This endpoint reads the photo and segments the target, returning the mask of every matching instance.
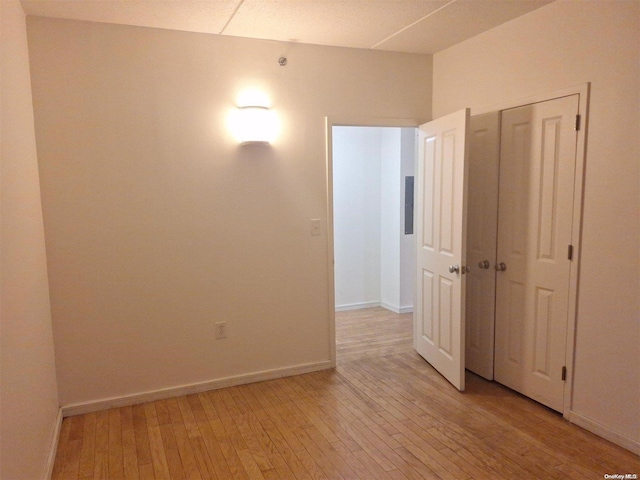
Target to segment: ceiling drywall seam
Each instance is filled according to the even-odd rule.
[[[374,49],[408,29],[411,28],[429,17],[435,14],[441,10],[456,2],[458,0],[450,0],[449,2],[433,11],[429,13],[423,17],[410,24],[406,26],[394,33],[388,36],[382,40],[371,46],[370,49]]]
[[[223,34],[226,29],[239,10],[243,4],[245,0],[240,0],[236,7],[225,23],[221,30],[217,33],[219,34]]]

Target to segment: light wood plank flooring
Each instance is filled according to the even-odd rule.
[[[640,458],[563,420],[561,416],[501,386],[467,373],[467,392],[460,394],[412,350],[411,315],[397,315],[380,308],[337,313],[337,338],[338,366],[335,370],[246,385],[66,418],[63,422],[53,478],[58,479],[510,479],[602,479],[605,473],[640,473]]]

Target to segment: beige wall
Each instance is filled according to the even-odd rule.
[[[559,1],[434,55],[433,112],[435,118],[463,107],[484,107],[591,81],[591,94],[584,197],[582,249],[578,307],[574,395],[572,408],[574,419],[594,430],[621,438],[626,445],[640,445],[640,403],[637,398],[640,381],[640,299],[639,271],[640,205],[639,188],[640,168],[639,114],[640,70],[640,3],[630,1],[598,2]]]
[[[25,21],[24,14],[19,2],[2,0],[0,4],[0,103],[1,187],[0,283],[0,479],[32,479],[45,478],[47,458],[57,423],[58,405],[43,228],[37,164]]]
[[[182,32],[38,18],[28,18],[28,29],[59,388],[62,406],[276,369],[327,364],[330,358],[328,254],[326,228],[320,236],[310,236],[310,218],[326,219],[325,115],[430,119],[432,57],[262,41]],[[272,147],[239,147],[226,131],[225,118],[240,90],[255,85],[268,94],[283,123],[283,134]],[[214,322],[228,321],[228,339],[214,341]],[[276,62],[282,54],[289,58],[284,69]]]

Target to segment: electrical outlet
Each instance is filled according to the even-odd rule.
[[[226,322],[217,322],[215,325],[215,337],[216,339],[220,339],[227,338],[227,326]]]

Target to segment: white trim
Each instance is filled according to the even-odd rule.
[[[640,442],[614,431],[609,428],[582,415],[572,411],[566,416],[570,422],[595,434],[640,456]]]
[[[326,228],[327,234],[328,284],[328,296],[327,300],[328,304],[329,342],[330,359],[332,368],[337,367],[336,339],[335,318],[335,273],[334,240],[333,195],[333,161],[332,134],[333,122],[329,117],[325,117],[326,153],[326,182],[327,210],[326,214],[327,222]]]
[[[333,368],[329,360],[315,363],[305,364],[292,367],[268,370],[247,374],[173,387],[118,397],[113,397],[95,401],[64,406],[61,410],[64,417],[89,413],[164,399],[228,387],[298,375]]]
[[[403,306],[392,305],[385,302],[364,302],[362,303],[358,303],[338,305],[335,306],[335,312],[339,312],[370,308],[381,307],[391,311],[398,314],[413,313],[413,305]]]
[[[400,128],[407,127],[416,128],[425,121],[419,121],[415,119],[401,118],[371,117],[334,116],[326,117],[326,122],[328,127],[341,126],[379,127],[387,127]]]
[[[575,173],[572,235],[573,255],[573,260],[571,264],[567,330],[567,347],[565,359],[565,364],[567,368],[567,384],[565,389],[564,406],[565,411],[571,413],[573,406],[573,394],[575,382],[574,376],[576,332],[577,326],[579,291],[581,256],[584,192],[587,139],[587,134],[589,119],[589,112],[590,82],[574,88],[579,96],[579,102],[578,113],[581,117],[580,129],[577,133],[576,150],[576,160]]]
[[[380,306],[386,309],[398,314],[411,313],[413,312],[413,305],[401,307],[397,305],[392,305],[385,302],[380,302]]]
[[[389,308],[380,302],[378,301],[376,302],[366,302],[349,304],[337,305],[335,307],[335,311],[337,312],[354,310],[372,308],[383,306],[385,308]]]
[[[400,309],[399,306],[390,304],[385,302],[380,302],[380,306],[385,309],[395,313],[400,313]]]
[[[582,105],[583,96],[587,96],[590,87],[590,83],[586,83],[555,90],[551,92],[541,93],[518,99],[505,101],[490,106],[480,107],[475,107],[471,108],[471,116],[474,116],[492,112],[506,110],[532,104],[572,95],[577,94],[581,95],[580,108],[580,113],[587,113],[582,110],[583,104]]]
[[[62,422],[63,418],[63,413],[61,407],[57,412],[56,421],[51,440],[49,451],[46,462],[44,478],[48,480],[52,477],[57,450],[61,429]]]

